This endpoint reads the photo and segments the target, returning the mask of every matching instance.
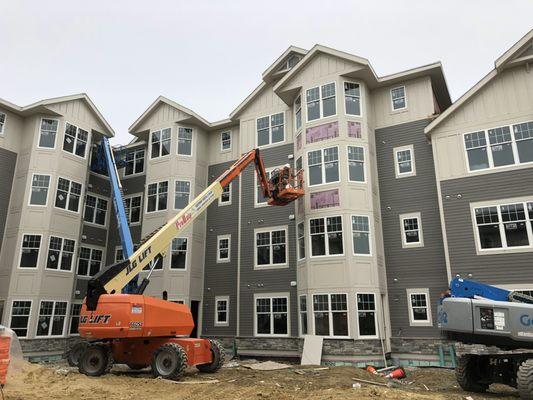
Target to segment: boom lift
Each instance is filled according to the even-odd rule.
[[[91,342],[83,348],[78,364],[80,372],[90,376],[97,376],[107,373],[114,363],[124,363],[134,370],[151,366],[154,375],[172,379],[179,377],[187,366],[196,366],[200,371],[215,372],[221,367],[224,357],[223,348],[218,341],[188,337],[195,325],[188,306],[142,295],[148,284],[156,256],[165,254],[172,239],[185,229],[213,202],[221,196],[224,187],[238,177],[249,164],[254,163],[260,185],[268,204],[282,206],[290,203],[303,195],[303,171],[292,172],[289,166],[274,172],[269,180],[266,175],[259,148],[246,153],[180,212],[163,226],[149,235],[129,258],[110,266],[93,277],[88,284],[87,294],[80,314],[79,335]],[[127,284],[146,267],[151,265],[151,270],[133,295],[120,293]]]
[[[457,346],[459,356],[456,368],[456,375],[459,385],[466,391],[485,392],[491,383],[501,383],[517,388],[522,399],[533,399],[533,297],[517,291],[511,291],[482,283],[457,277],[450,282],[450,291],[439,300],[438,313],[438,325],[448,339],[460,342]]]

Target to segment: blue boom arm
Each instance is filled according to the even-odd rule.
[[[451,297],[473,298],[477,296],[496,301],[510,301],[509,297],[511,293],[511,291],[475,281],[462,279],[463,278],[455,277],[450,284]]]

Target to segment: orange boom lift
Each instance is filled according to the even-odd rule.
[[[180,212],[163,226],[148,236],[130,258],[110,266],[89,281],[87,295],[81,310],[79,328],[80,335],[89,341],[79,347],[79,357],[76,361],[81,373],[91,376],[98,376],[107,373],[114,363],[124,363],[134,370],[151,366],[153,375],[175,380],[182,374],[187,366],[195,366],[202,372],[215,372],[222,366],[224,359],[223,348],[218,341],[188,337],[194,327],[191,311],[187,306],[143,295],[159,254],[164,256],[171,240],[190,224],[214,201],[220,197],[224,187],[240,175],[249,164],[253,163],[264,195],[270,205],[284,206],[304,195],[302,170],[294,173],[288,165],[272,172],[270,180],[266,176],[264,165],[258,148],[246,153]],[[146,267],[151,268],[147,278],[143,280],[136,294],[121,294],[122,289]]]

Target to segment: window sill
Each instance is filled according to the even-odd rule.
[[[477,249],[476,254],[480,256],[492,255],[499,254],[507,254],[526,253],[533,252],[533,247],[529,246],[525,246],[523,247],[507,248],[485,249]]]
[[[405,108],[397,109],[392,109],[390,112],[391,115],[399,114],[404,113],[409,111],[408,107],[403,107]]]
[[[214,325],[216,327],[229,327],[229,322],[227,323],[219,323],[215,322]]]
[[[59,212],[57,213],[62,214],[69,217],[76,217],[80,214],[79,211],[72,211],[61,208],[54,206],[54,211]]]
[[[272,143],[264,145],[256,145],[257,148],[261,150],[264,149],[266,149],[282,145],[287,144],[287,142],[285,138],[283,141]]]
[[[433,327],[433,323],[430,321],[422,322],[424,321],[416,322],[410,321],[409,325],[412,327]]]
[[[82,157],[74,154],[62,149],[63,150],[61,150],[65,158],[67,158],[80,163],[84,163],[84,165],[87,161],[87,160],[86,156]]]
[[[305,129],[310,128],[321,125],[322,124],[331,122],[333,122],[329,120],[335,120],[338,116],[339,115],[335,114],[334,115],[323,117],[309,121],[305,120]]]
[[[424,244],[423,243],[409,244],[402,243],[402,248],[405,249],[410,249],[423,248],[424,246]]]
[[[400,174],[396,173],[396,178],[398,179],[412,177],[416,176],[416,171],[414,172]]]
[[[72,274],[73,272],[73,270],[62,270],[45,267],[45,269],[44,267],[45,272],[50,272],[54,274]]]
[[[227,264],[231,262],[231,260],[229,259],[227,260],[217,260],[216,263],[219,264]]]
[[[261,265],[254,265],[254,270],[267,270],[280,269],[289,268],[289,266],[286,262],[285,264],[281,264]]]

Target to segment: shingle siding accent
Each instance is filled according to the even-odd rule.
[[[511,171],[500,172],[450,180],[441,181],[442,200],[452,276],[460,273],[463,277],[471,273],[473,279],[490,284],[516,284],[521,287],[521,283],[533,283],[532,252],[482,255],[477,255],[474,230],[471,215],[471,203],[490,201],[496,201],[518,197],[528,197],[533,199],[533,168],[528,168]]]
[[[431,145],[427,143],[423,130],[430,120],[421,120],[403,124],[376,130],[377,161],[381,204],[382,222],[386,263],[392,337],[437,337],[439,333],[436,327],[437,312],[436,307],[439,294],[448,287],[443,243],[438,204],[438,199]],[[429,288],[434,327],[410,327],[406,288]],[[424,246],[406,249],[402,247],[400,214],[420,212],[423,231]],[[416,167],[416,176],[396,179],[395,171],[394,148],[413,144]]]

